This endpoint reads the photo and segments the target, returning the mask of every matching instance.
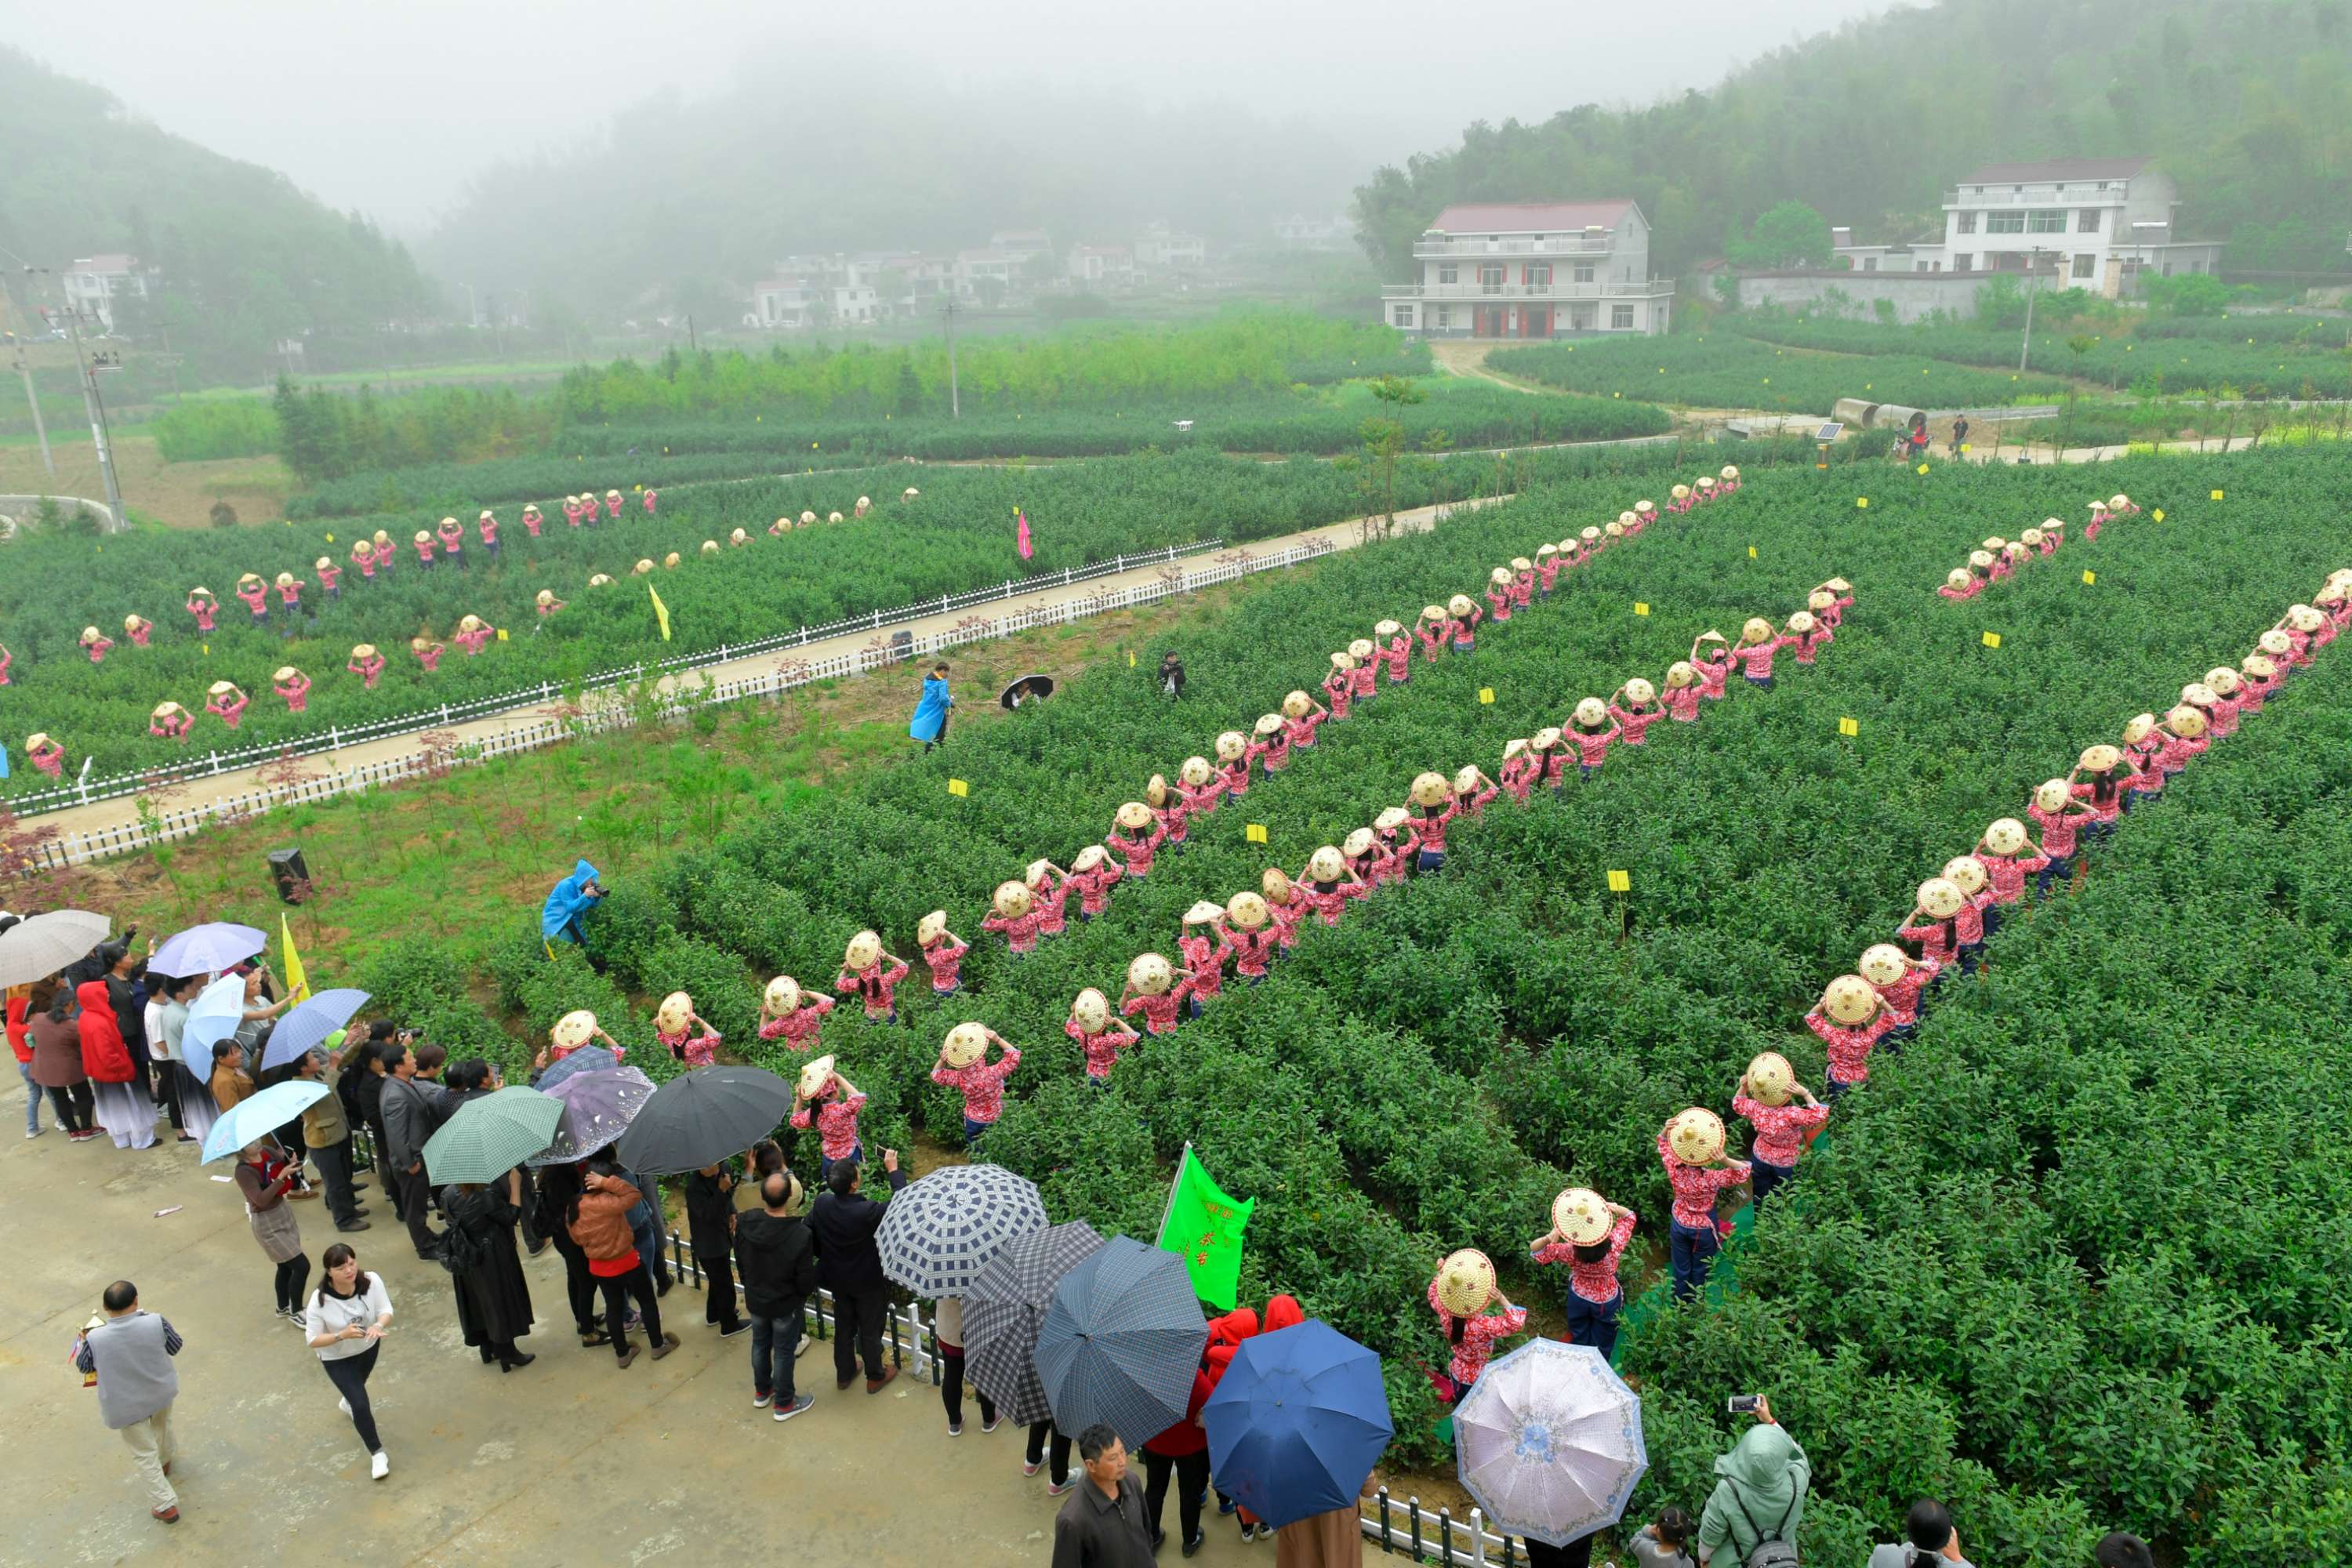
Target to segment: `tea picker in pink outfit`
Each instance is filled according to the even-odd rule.
[[[496,630],[476,616],[468,614],[462,618],[454,637],[467,658],[477,657],[496,635]]]
[[[479,512],[477,526],[478,531],[483,545],[494,563],[500,552],[498,534],[499,525],[491,510],[485,509]]]
[[[314,562],[314,568],[322,591],[331,601],[340,601],[339,579],[342,569],[334,563],[331,557],[322,555]]]
[[[237,597],[247,605],[256,625],[268,620],[268,585],[257,574],[247,573],[241,575],[235,592]]]
[[[222,719],[230,730],[237,730],[249,700],[232,681],[222,680],[213,683],[209,689],[206,710]]]
[[[521,520],[529,536],[534,539],[541,537],[544,521],[541,510],[534,502],[525,506],[522,510]]]
[[[281,666],[273,673],[273,689],[287,703],[290,712],[304,712],[307,707],[307,699],[312,686],[310,679],[295,666]]]
[[[961,990],[960,966],[970,946],[948,929],[945,910],[930,911],[919,921],[917,934],[924,960],[931,973],[932,991],[935,996],[953,995]]]
[[[373,644],[362,643],[354,646],[346,667],[347,671],[362,676],[364,689],[373,689],[385,667],[385,661]]]
[[[53,779],[60,777],[65,755],[64,749],[45,732],[35,732],[27,738],[26,752],[27,759],[41,773]]]
[[[425,671],[430,673],[436,671],[439,660],[446,650],[443,644],[425,637],[420,636],[412,638],[409,645],[412,652],[418,659]]]
[[[194,725],[194,716],[181,705],[173,701],[166,701],[157,706],[151,714],[150,733],[158,737],[184,742]]]
[[[817,1037],[823,1018],[835,1008],[832,998],[803,992],[793,976],[778,974],[765,987],[762,997],[759,1035],[762,1040],[782,1040],[789,1049],[804,1053]]]
[[[93,665],[101,664],[107,653],[116,646],[112,640],[104,637],[95,626],[85,627],[79,637],[79,645],[88,655]]]
[[[463,530],[454,517],[444,517],[436,530],[444,560],[454,560],[463,570],[467,563],[462,552]]]
[[[723,1037],[698,1016],[689,994],[680,990],[667,996],[656,1011],[656,1038],[674,1060],[690,1068],[711,1066]]]
[[[610,518],[617,519],[620,513],[623,499],[620,491],[616,488],[607,490],[605,500],[607,514]],[[593,507],[593,497],[590,501]]]
[[[219,603],[210,590],[199,585],[192,590],[186,601],[185,607],[196,620],[200,633],[210,633],[214,628]]]
[[[149,646],[153,626],[153,622],[135,614],[126,616],[124,623],[125,633],[134,646],[144,648]]]
[[[856,933],[846,945],[844,961],[835,981],[835,991],[857,995],[862,1001],[867,1022],[897,1024],[893,988],[910,972],[908,963],[885,951],[877,933],[869,930]]]

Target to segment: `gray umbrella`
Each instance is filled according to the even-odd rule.
[[[993,1163],[941,1166],[891,1197],[877,1237],[884,1272],[891,1280],[924,1298],[961,1297],[968,1292],[984,1266],[1009,1237],[1046,1228],[1046,1212],[1034,1184]]]
[[[1181,1257],[1117,1235],[1063,1276],[1037,1338],[1033,1360],[1060,1431],[1076,1434],[1099,1422],[1112,1426],[1131,1450],[1183,1418],[1207,1337],[1207,1326]]]
[[[525,1162],[532,1167],[575,1163],[616,1142],[654,1092],[654,1086],[641,1070],[623,1066],[609,1072],[581,1073],[542,1091],[563,1104],[563,1113],[545,1151]]]
[[[81,910],[62,910],[29,917],[0,935],[0,984],[13,985],[43,980],[83,958],[105,940],[111,927],[108,917]]]
[[[1037,1337],[1062,1276],[1104,1245],[1101,1237],[1082,1220],[1015,1235],[1002,1244],[963,1296],[966,1363],[974,1386],[992,1399],[1006,1417],[1023,1426],[1047,1419],[1053,1414],[1034,1358]]]

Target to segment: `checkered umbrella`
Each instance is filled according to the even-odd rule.
[[[966,1296],[987,1262],[1010,1237],[1047,1227],[1045,1210],[1034,1184],[991,1163],[939,1167],[890,1198],[877,1238],[885,1276],[918,1296],[932,1299]]]
[[[975,1388],[987,1394],[1007,1418],[1024,1426],[1049,1418],[1053,1413],[1034,1360],[1037,1338],[1058,1284],[1066,1273],[1103,1246],[1102,1237],[1082,1220],[1020,1233],[1003,1242],[963,1295],[967,1367]]]
[[[616,1142],[654,1092],[654,1086],[641,1070],[625,1066],[609,1072],[581,1073],[542,1091],[562,1103],[565,1109],[546,1150],[525,1162],[532,1167],[575,1163]]]
[[[1110,1425],[1131,1449],[1183,1418],[1208,1330],[1181,1257],[1117,1235],[1063,1276],[1038,1335],[1034,1360],[1059,1430],[1075,1435],[1099,1422]]]

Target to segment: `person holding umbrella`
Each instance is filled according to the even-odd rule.
[[[326,1194],[326,1204],[339,1232],[352,1233],[372,1228],[355,1194],[351,1159],[352,1140],[346,1110],[338,1093],[331,1091],[304,1110],[301,1119],[303,1143],[319,1166]],[[295,1078],[324,1083],[341,1065],[343,1052],[327,1055],[315,1048],[305,1052],[294,1064]]]
[[[629,1367],[639,1354],[626,1332],[629,1300],[634,1296],[656,1361],[667,1356],[679,1342],[676,1336],[663,1332],[653,1279],[637,1250],[628,1217],[633,1207],[650,1201],[645,1192],[623,1180],[611,1160],[601,1155],[590,1161],[582,1193],[572,1199],[565,1219],[570,1232],[589,1259],[589,1270],[597,1281],[604,1302],[606,1330],[621,1370]]]
[[[154,1146],[154,1105],[146,1093],[143,1079],[117,1023],[105,979],[84,981],[76,993],[81,1009],[77,1023],[84,1067],[93,1086],[95,1116],[118,1148],[144,1149]]]
[[[497,1363],[503,1373],[531,1363],[536,1356],[518,1350],[515,1341],[530,1334],[535,1317],[515,1239],[515,1226],[521,1217],[521,1172],[511,1167],[494,1183],[452,1182],[441,1189],[440,1203],[448,1223],[442,1238],[441,1259],[452,1277],[457,1316],[467,1345],[477,1347],[482,1364]]]
[[[349,1417],[370,1455],[373,1479],[381,1480],[389,1474],[389,1461],[379,1438],[365,1385],[376,1364],[383,1334],[394,1314],[388,1289],[381,1276],[371,1276],[360,1268],[353,1249],[348,1244],[331,1245],[322,1256],[320,1284],[309,1300],[303,1317],[308,1341],[340,1395],[339,1406]]]
[[[694,1257],[704,1279],[707,1324],[719,1328],[721,1338],[732,1337],[751,1326],[738,1313],[735,1283],[730,1263],[732,1235],[735,1222],[734,1177],[722,1166],[714,1162],[697,1168],[684,1183],[684,1198]]]
[[[257,1245],[275,1266],[275,1313],[291,1322],[300,1324],[303,1293],[310,1269],[294,1212],[285,1201],[297,1178],[297,1172],[274,1143],[255,1141],[242,1147],[233,1178],[244,1200],[249,1226]]]

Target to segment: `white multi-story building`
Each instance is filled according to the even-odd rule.
[[[1276,243],[1285,249],[1316,252],[1342,252],[1353,246],[1353,226],[1347,217],[1318,217],[1303,215],[1293,215],[1275,222],[1273,230]]]
[[[2179,200],[2176,184],[2140,156],[1988,164],[1973,170],[1944,195],[1945,226],[1940,239],[1904,245],[1834,245],[1834,253],[1857,270],[1978,273],[2054,273],[2061,285],[2094,289],[2111,299],[2134,290],[2141,278],[2217,271],[2222,242],[2183,238],[2175,232]],[[1846,231],[1835,231],[1832,238],[1851,239]]]
[[[779,262],[775,277],[753,286],[751,317],[758,326],[773,330],[806,330],[836,325],[854,326],[872,325],[879,317],[878,269],[870,264],[839,255],[824,257],[793,257]]]
[[[1066,259],[1066,274],[1071,282],[1082,288],[1120,289],[1132,287],[1137,275],[1133,255],[1126,247],[1102,247],[1080,245],[1072,247]]]
[[[1174,230],[1165,224],[1154,224],[1146,227],[1137,239],[1134,253],[1137,265],[1147,269],[1175,272],[1198,271],[1205,266],[1205,241],[1198,235]]]
[[[119,299],[148,297],[148,279],[135,258],[118,252],[75,259],[63,273],[64,292],[68,306],[87,322],[94,318],[103,331],[114,331],[114,307]]]
[[[1649,225],[1633,200],[1614,199],[1582,203],[1463,204],[1445,208],[1417,240],[1412,250],[1420,281],[1382,287],[1383,314],[1390,325],[1425,335],[1506,339],[1539,339],[1585,332],[1659,334],[1667,331],[1675,283],[1648,276]]]

